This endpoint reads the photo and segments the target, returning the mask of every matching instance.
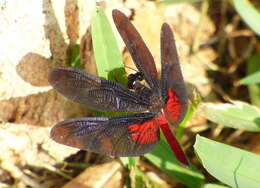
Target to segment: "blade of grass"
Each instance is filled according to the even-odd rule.
[[[232,187],[246,187],[255,188],[260,187],[259,168],[260,170],[260,156],[234,147],[211,140],[201,136],[197,135],[195,144],[194,148],[204,167],[209,173],[219,180],[228,185]]]
[[[191,169],[186,168],[181,165],[173,154],[166,142],[165,142],[162,138],[153,151],[143,156],[146,158],[150,161],[156,166],[166,173],[171,177],[176,179],[189,187],[195,188],[197,187],[201,187],[204,181],[204,176],[199,172],[193,168]]]
[[[253,106],[246,103],[236,101],[232,101],[233,104],[227,104],[229,103],[223,104],[207,103],[203,103],[200,107],[201,115],[214,122],[218,124],[221,124],[225,126],[254,132],[260,131],[260,110],[256,107]]]
[[[249,85],[248,86],[249,92],[251,103],[259,107],[260,107],[260,84],[251,84]],[[247,74],[249,74],[249,75],[257,71],[260,71],[260,55],[258,54],[253,54],[249,59],[247,65]],[[260,78],[258,79],[259,81],[260,79]]]
[[[183,121],[180,123],[176,131],[176,139],[179,140],[183,134],[185,129],[185,126],[190,119],[200,103],[201,103],[201,97],[199,95],[195,94],[195,98],[194,100],[188,109],[188,110]]]
[[[240,81],[241,84],[245,84],[246,85],[260,83],[260,71],[253,73],[244,78]]]
[[[229,186],[222,185],[218,184],[213,184],[209,183],[207,184],[206,184],[202,187],[205,188],[229,188]]]
[[[239,82],[242,84],[255,84],[260,83],[260,71],[257,72],[252,74],[251,74],[244,78]]]
[[[91,166],[90,165],[90,164],[83,162],[85,163],[81,162],[67,162],[63,161],[62,163],[65,165],[63,166],[70,167],[78,169],[85,169]]]
[[[258,54],[253,54],[249,59],[247,63],[247,74],[249,75],[239,81],[241,82],[239,83],[247,85],[251,84],[260,83],[260,63],[259,65],[260,59],[260,55]]]
[[[122,58],[121,53],[118,47],[117,42],[113,33],[112,29],[106,16],[102,8],[97,7],[95,10],[92,17],[91,27],[92,29],[92,38],[95,57],[97,67],[99,76],[105,79],[107,79],[125,84],[126,84],[127,80],[126,74],[124,69],[124,65],[122,62]]]
[[[130,170],[136,167],[137,164],[140,159],[140,157],[121,157],[120,159],[124,166]]]
[[[69,63],[68,61],[69,66],[74,68],[81,69],[82,69],[82,66],[80,62],[80,46],[77,44],[75,44],[70,47],[69,55],[70,53],[69,58]]]
[[[234,7],[245,22],[254,32],[260,36],[260,11],[253,6],[253,4],[251,4],[249,0],[229,0],[229,1]]]
[[[135,187],[143,187],[144,182],[148,182],[151,183],[146,175],[141,171],[137,168],[137,164],[140,159],[140,157],[121,157],[120,159],[124,166],[130,170],[131,171],[133,171],[132,175],[133,174],[135,175],[134,179],[135,183]],[[130,184],[129,181],[128,184]]]
[[[107,18],[102,8],[98,7],[93,11],[91,23],[92,33],[92,39],[95,58],[98,72],[98,76],[104,79],[113,81],[118,82],[124,85],[127,85],[127,78],[126,74],[122,60],[122,56],[117,44],[117,42],[111,27]],[[127,114],[120,112],[99,112],[95,110],[87,109],[96,116],[103,116],[108,117]]]

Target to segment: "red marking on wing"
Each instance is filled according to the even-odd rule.
[[[164,109],[165,115],[168,120],[175,122],[179,120],[182,107],[182,104],[180,103],[180,99],[178,98],[172,88],[169,88],[168,91],[168,99],[166,105]]]
[[[134,140],[136,143],[141,144],[151,144],[157,142],[159,138],[159,126],[157,125],[155,120],[150,120],[140,124],[133,124],[128,126],[128,131],[130,132],[129,134],[133,141]]]
[[[164,115],[162,114],[156,117],[156,121],[157,121],[159,125],[166,124],[168,123]]]

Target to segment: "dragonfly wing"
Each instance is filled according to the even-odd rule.
[[[110,81],[106,80],[102,80],[97,77],[73,68],[67,67],[57,67],[52,70],[49,74],[49,83],[60,93],[66,97],[74,101],[100,111],[115,112],[138,112],[147,110],[150,104],[148,99],[131,91],[125,87],[117,83]]]
[[[174,39],[173,34],[169,25],[164,23],[162,27],[161,34],[161,65],[162,69],[161,74],[162,96],[164,98],[166,106],[165,106],[164,110],[166,118],[174,125],[180,123],[183,119],[186,113],[188,105],[185,85],[182,74],[180,66],[176,47]]]
[[[121,36],[133,59],[135,64],[138,69],[144,76],[144,78],[153,90],[155,90],[159,92],[157,72],[154,60],[151,53],[144,42],[142,38],[138,32],[130,21],[123,13],[118,10],[113,10],[113,13],[112,13],[115,24]]]
[[[159,128],[157,124],[153,119],[156,114],[150,113],[140,113],[123,116],[113,117],[109,118],[103,117],[89,117],[85,118],[69,119],[59,123],[52,128],[51,133],[51,138],[57,142],[66,145],[82,149],[91,151],[97,153],[121,157],[130,156],[137,156],[142,155],[152,150],[152,149],[159,140]]]

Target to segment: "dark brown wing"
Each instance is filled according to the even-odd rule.
[[[130,21],[123,13],[118,10],[113,10],[113,13],[112,13],[115,24],[131,55],[134,61],[136,66],[141,73],[143,74],[146,81],[150,86],[154,91],[155,89],[158,93],[159,92],[158,81],[158,77],[156,68],[154,60],[149,50],[145,44],[142,38],[138,32]]]
[[[166,117],[172,124],[176,124],[180,123],[183,119],[186,113],[188,105],[187,98],[186,90],[180,66],[176,47],[174,39],[173,34],[169,25],[164,23],[162,27],[161,34],[161,61],[162,71],[161,75],[162,95],[165,101],[166,106],[165,106],[164,110]]]
[[[66,145],[74,147],[91,151],[97,153],[110,155],[115,156],[123,157],[128,156],[137,156],[142,155],[152,150],[152,149],[159,140],[159,128],[155,121],[153,121],[155,114],[151,113],[141,113],[137,114],[107,118],[105,117],[95,117],[72,119],[66,120],[55,125],[51,131],[51,138],[57,142]]]
[[[102,80],[97,77],[73,68],[65,67],[59,67],[52,70],[49,74],[49,82],[54,88],[56,90],[66,97],[74,101],[100,111],[115,112],[138,112],[147,110],[149,106],[149,101],[143,97],[131,91],[125,87],[112,81]]]

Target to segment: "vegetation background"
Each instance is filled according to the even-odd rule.
[[[142,0],[113,0],[96,2],[91,0],[29,0],[25,2],[17,0],[10,1],[4,0],[0,2],[0,121],[0,187],[41,187],[45,188],[68,187],[172,187],[260,187],[259,171],[260,167],[260,137],[259,133],[260,129],[260,45],[259,41],[260,29],[260,5],[259,1],[237,0],[166,0],[162,1]],[[92,113],[81,106],[66,99],[54,91],[48,82],[48,72],[55,66],[69,66],[80,67],[85,71],[96,75],[101,63],[111,67],[118,60],[97,55],[111,53],[118,48],[111,48],[111,42],[97,40],[111,35],[115,35],[119,49],[123,54],[121,58],[125,66],[135,68],[130,56],[118,34],[111,19],[112,9],[119,9],[129,16],[150,49],[160,71],[160,30],[163,22],[170,23],[175,36],[182,69],[189,93],[190,108],[185,120],[180,126],[172,128],[194,168],[186,169],[180,166],[164,141],[160,142],[153,152],[141,157],[116,159],[64,146],[53,142],[49,137],[50,128],[58,122],[68,118],[88,116]],[[110,22],[112,30],[104,30],[104,25],[107,21],[105,14]],[[128,75],[133,70],[125,68]],[[100,51],[94,50],[96,45]]]

